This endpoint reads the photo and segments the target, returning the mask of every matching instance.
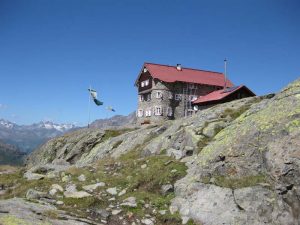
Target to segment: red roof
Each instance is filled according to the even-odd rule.
[[[224,89],[220,90],[214,91],[204,96],[200,96],[199,98],[194,101],[193,100],[193,104],[202,103],[206,102],[215,101],[223,99],[233,93],[243,88],[245,88],[254,96],[256,95],[244,85],[240,85],[242,86],[239,86],[228,88],[225,90]]]
[[[218,86],[224,86],[224,74],[219,72],[215,72],[195,69],[187,68],[182,67],[182,70],[177,70],[176,66],[163,65],[150,63],[145,63],[144,66],[150,73],[153,78],[156,78],[162,81],[172,83],[177,81],[182,82],[202,84]],[[232,87],[233,85],[231,81],[227,79],[227,87]]]

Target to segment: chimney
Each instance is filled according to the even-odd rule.
[[[181,72],[182,68],[181,64],[177,64],[177,65],[176,67],[179,72],[180,70]]]
[[[227,87],[227,60],[225,57],[224,62],[224,91]]]

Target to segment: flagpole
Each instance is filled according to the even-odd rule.
[[[89,99],[88,114],[88,127],[89,129],[90,121],[90,113],[91,109],[90,111],[91,105],[90,107],[91,103],[91,89],[92,91],[91,86],[90,84],[89,93]]]

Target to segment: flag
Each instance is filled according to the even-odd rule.
[[[114,110],[111,106],[109,106],[105,108],[110,111],[115,112],[115,108]]]
[[[97,99],[97,91],[92,89],[88,89],[88,90],[90,93],[93,99],[94,103],[98,106],[103,105],[103,101],[102,103],[101,101]]]

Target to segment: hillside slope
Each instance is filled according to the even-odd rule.
[[[28,170],[24,177],[42,177],[48,179],[37,183],[45,191],[55,182],[65,181],[61,184],[65,190],[70,190],[70,185],[77,185],[72,191],[84,191],[83,185],[90,185],[96,182],[104,182],[106,186],[102,186],[89,193],[89,198],[101,199],[101,207],[106,207],[109,216],[104,221],[109,224],[180,224],[177,218],[182,218],[182,223],[209,225],[232,225],[241,224],[258,225],[262,224],[273,225],[300,225],[300,178],[300,80],[297,80],[274,96],[256,97],[239,100],[216,106],[198,113],[192,117],[168,122],[161,124],[115,130],[86,129],[77,131],[49,141],[30,155],[27,161]],[[77,205],[79,212],[92,219],[93,204],[78,205],[78,201],[72,201],[73,205]],[[61,200],[64,204],[61,210],[67,210],[70,203],[68,193],[62,198],[54,197],[54,201]],[[16,188],[17,196],[24,197],[24,190]],[[82,183],[78,181],[80,174],[84,174],[87,179]],[[122,217],[114,215],[115,210],[120,210]]]
[[[6,165],[4,164],[15,165],[20,165],[23,163],[23,159],[25,155],[25,154],[20,151],[15,147],[11,145],[5,143],[1,141],[0,142],[0,165]]]

